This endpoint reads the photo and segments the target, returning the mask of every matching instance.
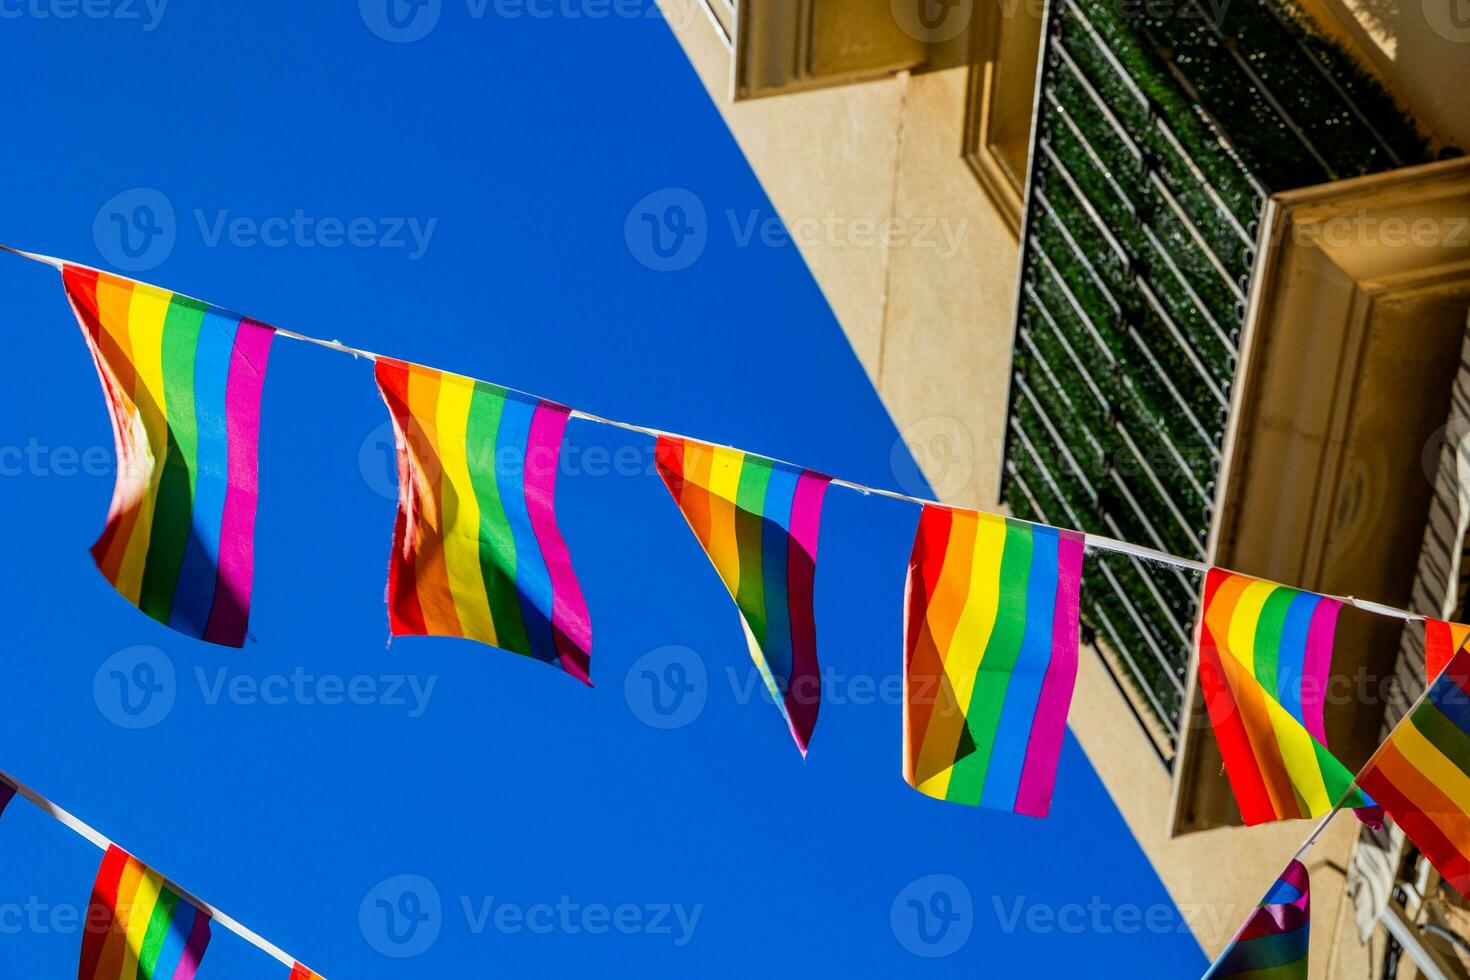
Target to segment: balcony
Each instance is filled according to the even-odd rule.
[[[1032,148],[1022,219],[1022,254],[1002,493],[1017,515],[1124,539],[1209,562],[1220,558],[1222,475],[1233,470],[1228,434],[1253,409],[1237,393],[1245,330],[1261,277],[1264,217],[1274,194],[1427,162],[1430,150],[1384,92],[1286,7],[1260,0],[1216,9],[1194,1],[1132,6],[1085,0],[1053,0],[1045,16]],[[1090,560],[1083,595],[1085,623],[1161,761],[1173,769],[1186,738],[1191,709],[1190,664],[1199,576],[1122,556]]]

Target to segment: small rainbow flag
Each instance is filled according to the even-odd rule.
[[[1340,804],[1362,809],[1374,807],[1353,784],[1352,774],[1327,750],[1323,712],[1331,662],[1336,621],[1341,602],[1216,568],[1208,571],[1199,626],[1199,682],[1234,795],[1247,826],[1278,820],[1322,816]]]
[[[556,518],[554,496],[563,434],[569,418],[569,409],[467,378],[396,360],[379,359],[375,371],[379,389],[392,414],[396,438],[400,495],[388,589],[392,635],[432,635],[468,638],[555,665],[590,685],[591,626],[587,608]]]
[[[1234,978],[1253,980],[1305,980],[1308,976],[1308,953],[1310,929],[1310,884],[1307,870],[1298,860],[1293,860],[1201,980],[1228,980]]]
[[[262,389],[273,333],[270,327],[175,293],[69,264],[63,268],[63,283],[101,378],[115,434],[119,470],[105,529],[91,551],[100,570],[119,592],[149,616],[181,632],[210,642],[239,647],[246,638],[254,570],[253,540],[258,494],[258,446]]]
[[[1426,682],[1432,682],[1463,644],[1470,633],[1470,626],[1437,620],[1429,619],[1425,621]]]
[[[1044,817],[1048,813],[1078,665],[1079,591],[1084,535],[972,511],[924,506],[909,562],[905,632],[905,777],[912,786],[931,797]]]
[[[290,976],[289,980],[324,980],[321,976],[308,968],[299,962],[295,962]]]
[[[192,980],[210,940],[210,916],[170,889],[160,875],[114,845],[109,847],[100,866],[89,905],[80,958],[78,980]]]
[[[1377,800],[1445,879],[1463,895],[1470,895],[1470,648],[1458,651],[1435,679],[1418,705],[1396,726],[1359,775],[1358,783]]]
[[[760,456],[674,437],[660,436],[656,446],[655,464],[675,501],[739,608],[752,659],[786,720],[798,748],[805,757],[816,724],[821,696],[814,610],[814,577],[822,509],[830,478]]]

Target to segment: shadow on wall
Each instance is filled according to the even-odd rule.
[[[1318,21],[1321,29],[1367,61],[1368,66],[1439,144],[1470,148],[1470,102],[1447,93],[1470,91],[1470,3],[1465,0],[1301,0],[1305,9]]]

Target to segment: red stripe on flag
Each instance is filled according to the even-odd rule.
[[[925,506],[922,511],[909,563],[904,685],[905,689],[905,711],[908,729],[904,748],[906,777],[915,786],[920,780],[916,770],[918,759],[931,717],[939,700],[944,660],[932,633],[927,614],[939,581],[949,545],[954,516],[948,508]]]
[[[1279,819],[1244,726],[1241,713],[1225,676],[1225,669],[1212,636],[1202,620],[1200,625],[1199,682],[1230,784],[1245,823],[1250,826]]]
[[[1463,894],[1470,890],[1470,858],[1459,850],[1439,822],[1425,810],[1425,805],[1442,808],[1444,804],[1430,801],[1440,793],[1400,755],[1390,742],[1380,749],[1379,758],[1359,777],[1358,784],[1389,813],[1408,837],[1430,861],[1443,877]],[[1392,752],[1396,758],[1389,763],[1395,770],[1391,776],[1382,766],[1387,752]],[[1416,782],[1420,784],[1412,788],[1400,784]],[[1413,797],[1428,797],[1418,801]]]
[[[113,925],[121,876],[129,861],[129,854],[112,844],[107,850],[98,871],[83,928],[83,939],[79,965],[78,980],[94,980],[105,943]]]
[[[414,486],[404,444],[411,430],[411,414],[408,401],[409,367],[404,363],[381,358],[376,364],[375,372],[381,391],[395,423],[395,448],[398,460],[399,502],[393,538],[393,553],[390,563],[387,592],[391,632],[396,635],[427,635],[428,631],[418,597],[414,558],[408,540],[412,517],[410,513],[417,490]]]

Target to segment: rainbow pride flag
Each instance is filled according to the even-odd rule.
[[[69,264],[63,268],[63,283],[95,362],[112,418],[119,472],[104,531],[91,550],[98,567],[117,590],[149,616],[181,632],[219,644],[242,647],[247,633],[254,568],[253,538],[258,495],[258,446],[262,389],[274,331],[270,327],[175,293]]]
[[[1352,774],[1327,749],[1323,716],[1339,602],[1315,594],[1213,568],[1207,574],[1198,634],[1200,685],[1230,783],[1246,825],[1255,825],[1276,820],[1322,816],[1340,804],[1360,809],[1374,807],[1353,784]],[[1372,823],[1371,812],[1359,815]]]
[[[1414,844],[1427,857],[1444,878],[1463,895],[1470,895],[1470,648],[1458,651],[1433,681],[1417,706],[1396,726],[1359,775],[1357,782],[1379,802]]]
[[[816,724],[821,695],[814,612],[814,577],[822,508],[830,478],[755,455],[664,435],[657,440],[655,462],[664,482],[739,608],[753,661],[786,720],[799,750],[805,755]]]
[[[432,635],[468,638],[555,665],[590,685],[591,622],[556,518],[554,494],[568,409],[482,382],[400,361],[379,359],[375,371],[379,389],[392,414],[396,438],[400,495],[388,589],[392,635]]]
[[[1235,977],[1244,980],[1305,980],[1308,976],[1308,953],[1310,929],[1310,884],[1307,870],[1299,861],[1293,860],[1201,980],[1228,980]]]
[[[1084,535],[972,511],[924,506],[909,562],[905,631],[905,776],[911,786],[932,797],[1042,817],[1048,814],[1078,663],[1079,591]]]
[[[109,847],[100,866],[89,905],[80,958],[78,980],[192,980],[210,940],[210,916],[171,890],[161,876],[114,845]]]
[[[1432,682],[1440,673],[1470,635],[1470,625],[1466,625],[1430,619],[1425,621],[1426,683]]]
[[[321,976],[308,968],[299,962],[295,962],[290,976],[289,980],[324,980]]]

